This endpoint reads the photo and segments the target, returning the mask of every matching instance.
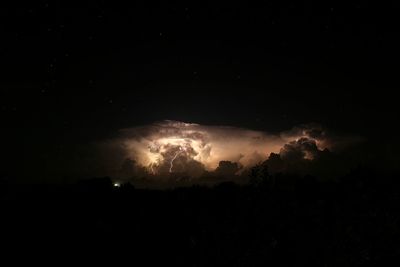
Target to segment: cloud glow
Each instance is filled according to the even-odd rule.
[[[332,148],[333,144],[322,129],[316,126],[310,126],[298,127],[280,134],[270,134],[266,132],[245,129],[227,126],[211,126],[173,121],[163,121],[149,125],[122,130],[122,143],[128,157],[132,158],[141,166],[146,168],[153,174],[181,172],[190,172],[194,167],[202,168],[208,171],[214,171],[218,166],[220,161],[234,161],[244,168],[250,167],[267,159],[270,153],[280,153],[285,145],[303,139],[308,140],[316,144],[317,149]],[[304,158],[312,160],[312,155],[307,152]]]

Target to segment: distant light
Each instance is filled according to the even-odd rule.
[[[119,183],[114,183],[113,186],[116,187],[120,187],[122,185]]]

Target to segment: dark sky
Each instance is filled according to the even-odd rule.
[[[29,162],[35,153],[50,155],[59,147],[88,142],[112,136],[119,129],[166,119],[217,125],[229,125],[271,131],[281,131],[302,123],[316,122],[336,131],[358,134],[377,139],[394,140],[398,113],[395,92],[398,87],[399,46],[397,21],[399,8],[398,2],[350,1],[340,4],[335,1],[286,1],[278,0],[259,6],[244,2],[219,4],[214,1],[165,1],[161,4],[149,1],[131,1],[130,5],[110,1],[84,1],[77,6],[67,1],[16,1],[0,8],[1,106],[3,139],[10,162]]]

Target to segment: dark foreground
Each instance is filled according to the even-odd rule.
[[[92,264],[111,260],[116,263],[122,259],[130,261],[133,266],[151,265],[154,261],[166,265],[171,262],[188,266],[250,266],[259,265],[284,266],[392,266],[400,255],[400,180],[395,176],[383,176],[366,172],[359,171],[336,181],[322,182],[310,177],[280,177],[249,186],[239,186],[225,182],[213,188],[194,187],[163,191],[140,190],[128,185],[117,188],[113,187],[111,181],[106,179],[97,179],[67,186],[15,186],[4,183],[1,188],[1,203],[2,258],[11,257],[13,261],[45,261],[57,266],[66,262],[81,263],[81,255]]]

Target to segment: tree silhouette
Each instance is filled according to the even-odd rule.
[[[258,186],[261,185],[269,185],[271,184],[273,180],[273,176],[270,175],[268,169],[268,167],[266,163],[261,163],[251,168],[249,179],[250,184]]]
[[[220,161],[218,166],[215,170],[215,174],[221,176],[226,177],[230,176],[234,176],[240,169],[238,163],[229,161]]]

